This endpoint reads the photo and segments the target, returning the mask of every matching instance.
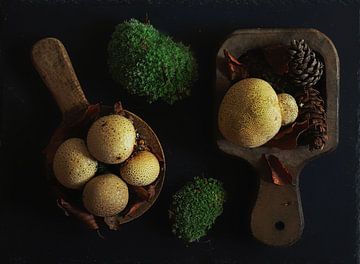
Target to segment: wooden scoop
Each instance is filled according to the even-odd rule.
[[[39,41],[33,46],[32,53],[32,57],[33,63],[38,72],[55,99],[63,115],[63,121],[57,130],[70,126],[82,117],[89,106],[89,104],[79,83],[67,52],[63,44],[58,40],[54,38],[46,38]],[[141,204],[131,215],[123,216],[117,216],[106,221],[111,221],[112,226],[115,230],[116,225],[128,222],[140,216],[148,210],[154,203],[159,195],[162,188],[165,176],[165,159],[162,147],[156,135],[147,123],[136,115],[128,111],[124,110],[125,114],[132,120],[137,131],[160,161],[161,170],[156,183],[155,190],[155,195],[148,201]],[[112,113],[112,107],[102,107],[101,110],[103,115]],[[51,141],[56,140],[57,135],[54,135]]]
[[[298,147],[292,150],[282,150],[275,148],[261,147],[252,149],[240,147],[224,139],[217,128],[217,145],[224,152],[247,160],[257,171],[259,175],[259,188],[257,198],[251,216],[251,230],[254,237],[265,244],[273,246],[288,246],[296,242],[301,236],[304,225],[299,189],[299,177],[301,170],[307,162],[336,148],[338,141],[338,109],[339,87],[339,61],[336,49],[330,39],[320,32],[313,29],[246,29],[233,32],[222,44],[217,54],[216,63],[216,85],[215,90],[217,110],[231,83],[226,75],[224,50],[228,50],[232,54],[237,57],[249,50],[279,44],[288,45],[292,39],[304,39],[312,49],[320,53],[325,61],[327,121],[329,139],[323,149],[318,151],[309,151],[307,147]],[[262,156],[271,154],[276,156],[287,169],[292,176],[292,183],[280,186],[275,184],[267,179]]]

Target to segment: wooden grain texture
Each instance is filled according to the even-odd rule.
[[[46,38],[39,41],[33,46],[32,53],[32,57],[33,63],[44,82],[52,94],[62,112],[64,121],[72,121],[85,111],[89,104],[84,94],[77,77],[68,54],[63,44],[58,40],[54,38]]]
[[[299,191],[299,175],[305,163],[336,148],[338,141],[338,113],[339,91],[339,61],[336,49],[330,39],[316,29],[242,29],[234,32],[224,41],[218,52],[216,60],[216,83],[215,92],[217,109],[226,92],[231,85],[225,73],[225,61],[223,50],[227,50],[237,58],[248,50],[278,44],[289,44],[292,39],[304,39],[313,49],[321,54],[324,59],[326,71],[326,98],[328,135],[329,139],[323,150],[309,151],[307,147],[299,147],[293,150],[280,150],[276,148],[260,147],[251,149],[240,147],[224,139],[217,128],[217,144],[220,149],[228,154],[240,157],[248,161],[258,172],[260,181],[257,199],[252,212],[251,221],[251,229],[255,238],[268,245],[277,246],[288,246],[300,239],[304,226],[304,222]],[[278,186],[268,181],[265,175],[265,165],[261,158],[265,154],[272,154],[279,158],[293,177],[293,184],[284,186]]]

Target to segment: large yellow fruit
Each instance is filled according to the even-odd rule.
[[[136,139],[136,131],[131,121],[124,116],[116,115],[109,115],[100,118],[93,123],[88,132],[87,137],[87,143],[90,154],[103,163],[112,164],[118,164],[125,161],[130,156],[133,151]]]
[[[83,139],[77,138],[70,138],[61,144],[57,150],[54,157],[53,164],[53,170],[56,177],[59,182],[64,186],[68,188],[75,189],[79,189],[89,180],[96,174],[97,168],[98,163],[89,153],[85,143]]]
[[[145,186],[150,184],[155,181],[159,174],[160,170],[160,165],[158,160],[154,154],[148,151],[141,151],[126,161],[124,165],[120,170],[120,175],[128,184],[136,186]]]
[[[282,119],[281,112],[277,95],[269,83],[263,80],[255,78],[247,78],[236,83],[228,90],[221,103],[218,115],[218,122],[219,130],[226,139],[240,146],[252,148],[260,146],[264,144],[277,134],[281,126]]]
[[[108,173],[110,174],[105,174],[95,177],[88,182],[85,186],[83,193],[83,203],[86,209],[93,214],[102,217],[115,215],[121,212],[126,206],[128,202],[129,196],[128,188],[125,182],[115,175]]]

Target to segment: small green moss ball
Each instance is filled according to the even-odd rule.
[[[189,95],[191,91],[191,87],[197,76],[197,68],[195,60],[188,47],[180,43],[176,43],[169,37],[162,34],[151,25],[142,23],[134,19],[118,24],[115,30],[108,46],[108,64],[112,78],[131,94],[141,96],[146,98],[149,103],[160,100],[171,104]]]
[[[188,183],[176,193],[173,196],[171,207],[169,212],[170,220],[172,224],[172,231],[177,237],[182,239],[187,242],[193,242],[198,240],[202,237],[206,235],[207,231],[213,226],[217,217],[221,215],[223,210],[223,204],[225,201],[225,190],[224,190],[221,182],[212,178],[201,178],[195,177],[194,180]]]

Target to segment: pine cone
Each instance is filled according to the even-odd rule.
[[[327,133],[326,113],[323,100],[320,95],[319,91],[311,87],[305,89],[302,93],[297,95],[296,98],[299,108],[299,112],[298,121],[309,121],[309,127],[300,137],[298,142],[302,145],[309,145],[309,149],[312,150],[317,149],[315,150],[323,149],[328,138]]]
[[[289,63],[289,71],[288,75],[289,79],[294,85],[306,88],[309,87],[313,87],[320,79],[323,73],[323,64],[311,49],[305,42],[304,40],[293,40],[289,49],[291,59]]]

